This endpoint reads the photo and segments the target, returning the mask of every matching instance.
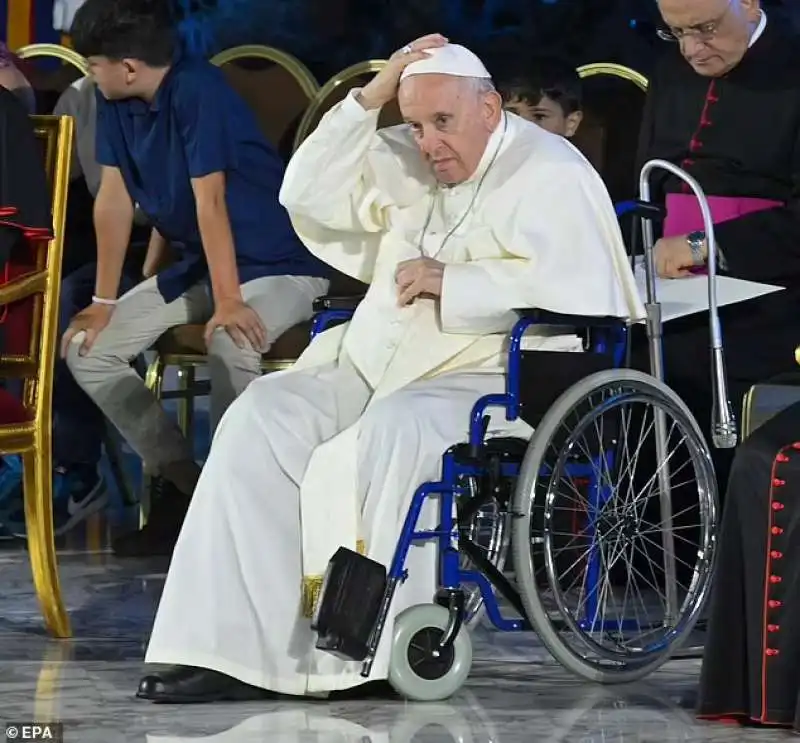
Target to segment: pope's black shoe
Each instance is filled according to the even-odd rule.
[[[215,671],[187,666],[175,666],[166,670],[148,675],[140,681],[136,696],[156,703],[173,704],[181,704],[244,701],[256,701],[275,698],[275,695],[265,690],[250,685]]]

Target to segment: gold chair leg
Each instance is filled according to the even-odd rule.
[[[163,386],[163,382],[166,366],[161,356],[157,353],[155,357],[148,367],[145,377],[145,385],[151,392],[157,400],[161,400]],[[142,480],[142,489],[139,500],[139,525],[141,529],[146,523],[150,508],[150,477],[148,473],[145,469],[146,463],[143,463]]]
[[[145,377],[145,386],[152,392],[156,399],[160,400],[163,383],[163,379],[165,368],[163,361],[160,355],[156,355],[155,359],[148,367]]]
[[[194,433],[193,429],[194,421],[195,379],[195,367],[191,365],[183,365],[178,368],[178,389],[180,393],[177,404],[177,422],[192,451],[194,450]]]
[[[73,643],[55,642],[50,641],[45,648],[36,684],[32,719],[42,721],[59,719],[61,710],[60,698],[67,662],[73,659],[74,653]]]
[[[38,441],[34,450],[22,454],[25,516],[28,546],[35,590],[41,607],[47,629],[57,638],[68,638],[72,636],[69,619],[63,602],[58,572],[54,536],[52,504],[53,488],[51,454],[51,444],[49,440]]]

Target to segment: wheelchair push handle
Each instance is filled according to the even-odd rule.
[[[737,425],[729,398],[726,366],[724,358],[721,326],[717,298],[718,255],[713,220],[708,200],[698,182],[684,170],[666,160],[654,159],[644,165],[640,174],[640,200],[638,204],[652,204],[650,181],[653,170],[667,171],[687,184],[697,198],[702,216],[708,249],[707,269],[710,343],[713,399],[711,428],[713,443],[716,448],[734,448],[737,443]],[[653,216],[642,216],[642,231],[644,246],[647,293],[648,334],[654,375],[663,382],[663,365],[661,349],[661,316],[656,294],[656,274],[654,256]]]

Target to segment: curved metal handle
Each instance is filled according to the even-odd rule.
[[[708,248],[708,285],[709,319],[713,398],[711,429],[713,443],[716,448],[734,448],[737,443],[737,427],[728,393],[727,376],[723,353],[722,333],[717,300],[717,248],[713,220],[707,197],[697,181],[685,171],[672,163],[658,158],[644,164],[640,174],[640,197],[642,201],[651,202],[650,176],[654,170],[665,170],[686,183],[697,198],[703,219]],[[660,343],[661,331],[661,319],[656,296],[653,228],[650,219],[642,219],[642,226],[645,254],[645,267],[647,283],[648,331],[651,342],[651,360],[654,366],[653,373],[663,381],[663,366]]]

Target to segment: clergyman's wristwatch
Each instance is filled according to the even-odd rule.
[[[691,250],[693,264],[697,266],[703,265],[706,263],[706,259],[704,255],[704,247],[706,240],[706,233],[703,231],[697,231],[690,233],[687,237],[687,241]]]

